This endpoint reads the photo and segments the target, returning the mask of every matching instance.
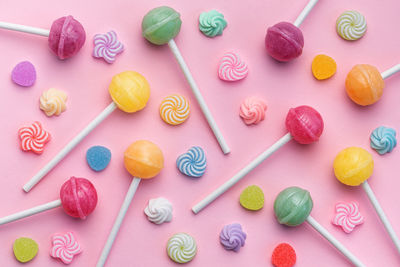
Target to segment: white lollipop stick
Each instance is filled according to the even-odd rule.
[[[30,209],[19,212],[2,218],[0,218],[0,225],[6,224],[23,218],[52,209],[61,206],[61,200],[59,199],[45,204],[34,207]]]
[[[389,69],[381,73],[382,78],[385,79],[389,78],[391,76],[400,71],[400,64],[398,64]]]
[[[103,267],[107,259],[113,244],[120,228],[124,218],[131,203],[139,184],[141,180],[142,179],[134,177],[133,181],[132,181],[128,191],[115,221],[102,252],[98,261],[96,267]]]
[[[231,151],[227,144],[210,111],[199,89],[192,76],[190,71],[181,54],[176,44],[172,38],[168,43],[168,45],[173,53],[181,68],[192,90],[192,91],[196,98],[205,117],[217,140],[224,154],[227,154]]]
[[[317,231],[326,239],[337,249],[355,265],[355,266],[360,267],[365,267],[365,265],[354,255],[342,244],[334,237],[321,225],[310,215],[309,215],[306,220],[313,228]]]
[[[367,181],[362,182],[362,186],[371,202],[373,205],[379,217],[387,231],[392,240],[400,254],[400,241],[393,228],[385,214],[376,197],[372,190]]]
[[[16,31],[23,32],[27,33],[34,34],[47,37],[49,36],[50,32],[49,30],[33,27],[22,25],[5,22],[1,22],[0,20],[0,28]]]
[[[46,174],[50,171],[77,145],[94,129],[106,118],[116,109],[117,105],[113,102],[109,105],[94,119],[79,133],[54,157],[34,176],[22,187],[25,192],[29,192]]]
[[[310,0],[306,6],[299,15],[293,24],[297,27],[299,27],[302,23],[313,8],[318,1],[319,0]]]
[[[196,214],[212,202],[221,195],[238,182],[244,177],[251,171],[265,160],[281,147],[292,139],[291,133],[288,133],[281,138],[266,150],[262,153],[246,166],[242,169],[230,179],[194,206],[192,207],[192,211]]]

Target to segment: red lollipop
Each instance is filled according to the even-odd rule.
[[[72,177],[64,183],[61,188],[60,193],[60,199],[26,210],[1,218],[0,219],[0,225],[15,221],[41,212],[61,206],[62,206],[66,214],[76,218],[85,219],[88,215],[92,213],[95,208],[97,204],[98,199],[96,190],[92,183],[88,179]]]
[[[59,59],[66,59],[75,55],[81,49],[85,42],[86,38],[86,34],[84,29],[82,25],[76,20],[71,16],[66,16],[58,19],[54,21],[52,25],[50,30],[5,22],[0,22],[0,28],[34,34],[43,36],[48,37],[48,44],[50,48]]]
[[[324,125],[321,115],[314,109],[308,106],[300,106],[295,108],[291,108],[288,113],[286,119],[286,127],[289,133],[286,134],[237,173],[230,179],[202,200],[192,207],[192,211],[197,214],[199,212],[230,188],[238,182],[251,171],[281,147],[292,139],[301,144],[310,144],[319,140],[319,138],[323,131]]]

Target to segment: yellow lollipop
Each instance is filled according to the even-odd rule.
[[[109,92],[112,99],[119,109],[123,110],[125,112],[131,113],[135,112],[144,108],[149,99],[150,95],[150,87],[146,79],[140,74],[136,72],[132,71],[125,71],[114,76],[109,86]]]
[[[372,175],[374,164],[371,154],[365,150],[361,148],[357,147],[350,147],[341,151],[336,157],[333,164],[334,168],[335,175],[338,180],[344,184],[351,186],[357,186],[365,181]]]
[[[367,180],[372,175],[374,164],[372,156],[368,151],[358,147],[348,147],[350,148],[343,149],[336,157],[333,164],[335,176],[342,183],[351,186],[356,186],[361,184],[369,199],[373,205],[376,211],[400,254],[400,241],[378,201]]]
[[[113,101],[76,136],[34,176],[24,185],[23,189],[28,192],[50,171],[78,144],[98,125],[114,111],[117,107],[124,112],[131,113],[141,110],[146,106],[150,96],[150,86],[146,79],[140,74],[134,71],[126,71],[116,75],[113,77],[109,86],[109,92]]]

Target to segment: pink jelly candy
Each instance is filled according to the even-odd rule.
[[[48,42],[50,49],[61,59],[65,59],[74,56],[81,48],[85,42],[86,38],[86,34],[84,29],[82,25],[76,20],[71,16],[65,16],[67,17],[62,17],[54,21],[51,27]]]
[[[64,211],[69,215],[73,217],[78,218],[85,219],[89,214],[93,212],[97,204],[98,199],[96,190],[91,182],[84,178],[80,178],[72,177],[64,183],[61,188],[60,193],[60,197]]]
[[[268,28],[267,33],[265,39],[265,43],[266,49],[270,56],[279,61],[286,62],[298,57],[302,54],[302,50],[304,45],[304,40],[303,35],[300,29],[291,23],[287,22],[280,22],[271,27]]]
[[[323,131],[324,125],[323,120],[320,114],[316,110],[311,107],[307,106],[300,106],[295,108],[291,108],[288,113],[286,119],[286,127],[292,136],[294,140],[301,144],[309,144],[318,141]]]

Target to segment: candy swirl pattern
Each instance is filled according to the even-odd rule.
[[[124,45],[119,41],[115,32],[116,31],[111,31],[104,34],[96,34],[94,37],[94,45],[93,56],[97,58],[103,58],[106,62],[111,64],[115,61],[116,55],[124,51]]]
[[[357,40],[361,38],[365,33],[367,29],[367,24],[364,16],[360,13],[356,11],[346,11],[339,16],[336,22],[336,28],[337,32],[343,39],[351,41]]]
[[[246,125],[257,124],[263,120],[264,120],[267,107],[267,105],[261,99],[254,97],[248,97],[241,103],[240,108],[239,114],[240,116],[243,120]]]
[[[375,150],[381,155],[391,152],[397,144],[396,135],[396,131],[392,128],[387,127],[383,126],[381,126],[373,130],[373,131],[370,136],[370,146]]]
[[[160,106],[160,115],[163,121],[171,125],[177,125],[181,124],[186,121],[189,116],[190,112],[190,108],[189,103],[186,98],[181,95],[177,94],[172,94],[174,95],[167,96],[162,102]]]
[[[55,89],[56,88],[50,88],[50,89],[43,92],[39,100],[40,104],[40,109],[49,117],[54,115],[58,116],[67,109],[66,108],[67,95],[64,91]]]
[[[199,28],[200,30],[205,36],[210,37],[214,37],[220,35],[222,35],[224,29],[226,28],[227,24],[226,20],[224,19],[224,15],[219,12],[215,10],[210,10],[212,11],[201,13],[199,17]]]
[[[146,207],[144,211],[147,216],[149,221],[154,223],[158,225],[163,223],[166,222],[170,222],[172,219],[172,214],[173,208],[171,202],[164,198],[160,197],[161,198],[151,199],[150,198],[148,206]]]
[[[360,214],[358,203],[354,202],[348,203],[341,203],[343,202],[336,204],[335,208],[336,212],[334,219],[332,221],[333,224],[339,226],[343,229],[343,231],[347,233],[351,233],[357,225],[361,225],[364,221],[364,217]]]
[[[195,241],[193,237],[185,233],[177,233],[168,240],[167,249],[167,251],[168,255],[172,261],[179,263],[186,263],[192,260],[195,256],[197,252],[197,246]]]
[[[218,74],[220,79],[222,80],[231,82],[241,80],[248,76],[248,68],[246,63],[241,60],[239,56],[236,53],[230,52],[224,55],[220,61],[219,69]]]
[[[69,232],[65,234],[55,234],[52,238],[52,242],[53,246],[51,250],[50,255],[54,258],[58,258],[65,264],[70,264],[72,261],[75,255],[77,255],[82,252],[81,246],[80,246],[72,232]]]
[[[180,172],[190,177],[201,177],[205,172],[207,163],[205,154],[204,150],[200,147],[196,146],[190,148],[187,152],[179,156],[176,161],[178,169],[180,170]]]
[[[226,250],[232,250],[236,252],[237,252],[241,249],[240,248],[244,246],[247,235],[243,231],[241,225],[237,223],[235,223],[224,226],[220,233],[220,241]]]
[[[28,126],[20,128],[18,132],[19,137],[21,141],[21,149],[24,151],[31,151],[37,154],[41,154],[43,152],[45,144],[51,139],[50,133],[43,129],[43,128],[40,122],[36,121],[35,122]]]

